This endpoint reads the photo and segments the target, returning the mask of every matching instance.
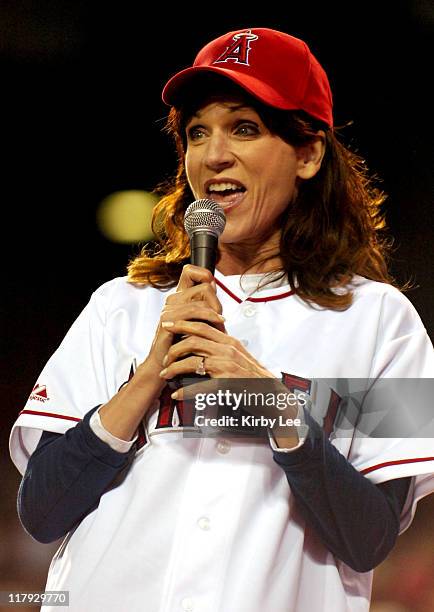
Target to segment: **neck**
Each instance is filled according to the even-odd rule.
[[[282,261],[278,253],[275,248],[269,248],[261,249],[257,244],[253,250],[251,245],[239,244],[221,244],[219,247],[219,258],[216,268],[224,275],[239,275],[245,273],[253,274],[270,272],[282,269]]]

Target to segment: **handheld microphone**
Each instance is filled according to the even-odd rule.
[[[217,250],[218,240],[225,227],[226,219],[223,209],[217,202],[209,199],[199,199],[190,204],[185,212],[184,221],[184,227],[190,239],[191,255],[191,264],[203,267],[209,270],[214,274],[217,255]]]
[[[190,240],[191,253],[190,260],[193,265],[204,267],[214,274],[217,254],[218,239],[224,229],[226,222],[226,218],[222,207],[215,201],[208,199],[199,199],[190,204],[185,212],[184,221],[184,226]],[[188,385],[193,383],[195,379],[200,379],[209,378],[209,376],[196,375],[192,374],[186,379],[182,377],[177,377],[167,382],[170,389],[173,390],[178,388],[184,384]],[[181,338],[176,335],[174,342],[178,342]]]

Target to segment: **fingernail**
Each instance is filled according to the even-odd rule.
[[[216,289],[216,283],[217,282],[213,281],[212,280],[211,285],[214,289],[215,291]]]
[[[168,356],[167,353],[162,362],[163,367],[164,366],[166,366],[168,361]]]
[[[167,368],[166,368],[162,370],[159,375],[160,377],[164,377],[167,372]]]
[[[221,321],[225,321],[226,320],[224,316],[219,314],[218,315],[218,316]]]
[[[167,322],[162,322],[162,324],[161,324],[163,328],[166,328],[174,326],[174,322],[170,321],[165,321]]]
[[[178,392],[176,391],[171,394],[171,398],[176,400],[177,398],[178,400]]]

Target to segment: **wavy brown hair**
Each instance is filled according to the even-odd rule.
[[[186,124],[198,108],[211,101],[235,98],[240,104],[253,106],[269,130],[296,148],[318,139],[318,130],[325,130],[325,153],[319,172],[312,178],[301,181],[295,197],[281,217],[280,255],[282,262],[282,274],[287,274],[291,287],[301,299],[319,306],[334,309],[342,309],[351,305],[352,293],[346,288],[355,273],[378,282],[394,283],[387,270],[387,255],[392,242],[384,235],[385,221],[381,208],[386,196],[374,184],[361,157],[344,146],[339,140],[336,132],[301,111],[282,111],[263,104],[227,80],[210,75],[205,83],[202,77],[201,86],[190,90],[181,108],[170,110],[165,130],[174,138],[178,156],[177,176],[155,189],[161,198],[154,211],[153,228],[156,238],[155,242],[149,244],[128,264],[128,278],[131,283],[148,284],[158,288],[173,287],[178,281],[183,265],[188,262],[190,254],[189,240],[183,224],[185,210],[194,198],[187,182],[185,171]]]

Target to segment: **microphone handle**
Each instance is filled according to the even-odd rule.
[[[197,231],[192,234],[190,242],[191,250],[191,264],[206,268],[213,274],[214,274],[217,255],[217,250],[218,238],[214,233],[206,230],[200,230],[202,231]]]

